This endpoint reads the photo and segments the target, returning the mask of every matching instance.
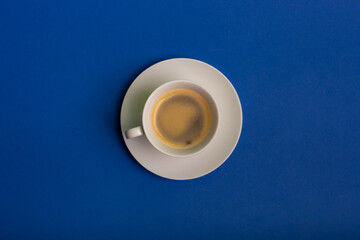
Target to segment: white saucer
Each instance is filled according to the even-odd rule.
[[[124,140],[129,150],[136,160],[145,168],[153,173],[165,178],[177,180],[183,180],[197,178],[207,174],[211,172],[221,165],[230,155],[234,149],[240,136],[242,125],[242,111],[240,101],[236,92],[229,80],[219,71],[213,67],[203,62],[197,60],[182,58],[176,58],[163,61],[153,65],[141,73],[134,81],[131,85],[126,94],[122,105],[120,122]],[[213,97],[218,106],[219,114],[219,124],[215,137],[204,150],[193,156],[189,157],[171,157],[160,152],[151,145],[145,136],[129,139],[125,139],[124,130],[141,125],[142,111],[147,98],[154,89],[167,82],[178,79],[190,80],[196,82],[205,88]]]

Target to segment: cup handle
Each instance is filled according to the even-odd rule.
[[[136,127],[126,130],[125,133],[126,138],[129,139],[137,137],[144,135],[144,132],[142,127],[141,126],[137,126],[139,127]]]

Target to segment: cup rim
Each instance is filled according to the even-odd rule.
[[[213,97],[204,87],[193,81],[189,80],[176,79],[165,83],[156,88],[149,96],[146,101],[143,109],[142,116],[142,127],[143,125],[144,134],[147,139],[151,144],[154,147],[159,151],[169,156],[182,158],[183,157],[189,157],[197,154],[201,152],[209,146],[209,144],[213,141],[216,136],[218,132],[219,120],[219,112],[217,104]],[[151,139],[148,135],[149,128],[145,127],[146,116],[145,111],[149,106],[148,105],[150,104],[150,100],[153,99],[155,94],[163,88],[169,85],[175,84],[176,83],[186,83],[194,85],[200,88],[206,92],[210,97],[211,98],[215,108],[216,112],[216,118],[217,116],[215,130],[209,142],[200,149],[199,150],[192,153],[181,155],[170,153],[162,149],[153,142],[152,137]]]

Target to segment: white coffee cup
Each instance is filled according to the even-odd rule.
[[[191,81],[187,80],[175,80],[166,83],[160,86],[153,91],[148,98],[143,109],[142,116],[142,126],[132,128],[125,131],[125,136],[129,139],[145,135],[145,136],[153,146],[161,152],[170,156],[179,157],[187,157],[191,155],[195,154],[199,152],[207,146],[215,136],[218,125],[219,118],[218,115],[218,110],[215,102],[211,95],[202,87],[195,83]],[[178,89],[184,89],[191,90],[197,93],[204,98],[208,105],[210,110],[210,118],[211,120],[208,132],[205,138],[200,142],[194,146],[190,148],[175,148],[168,145],[163,142],[158,136],[155,132],[153,127],[151,118],[155,105],[162,96],[167,93],[171,91]]]

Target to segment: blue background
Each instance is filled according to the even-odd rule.
[[[0,239],[142,239],[146,237],[154,239],[183,239],[187,238],[226,239],[305,239],[360,239],[360,1],[107,1],[69,1],[1,1],[0,9]],[[161,178],[142,168],[130,155],[122,139],[119,126],[119,114],[122,100],[128,87],[138,74],[156,62],[175,57],[187,57],[204,61],[216,67],[228,77],[238,92],[243,106],[244,120],[242,135],[236,149],[224,165],[207,176],[189,181],[174,181]]]

